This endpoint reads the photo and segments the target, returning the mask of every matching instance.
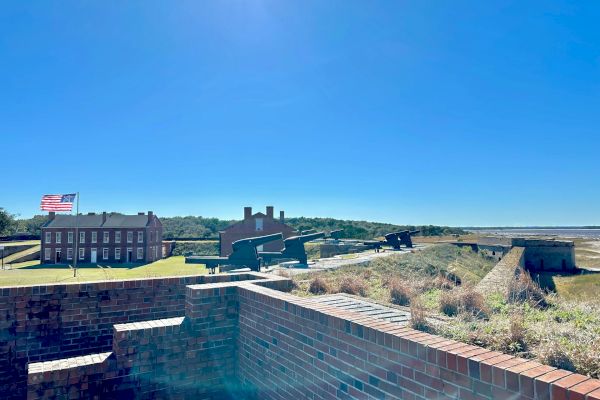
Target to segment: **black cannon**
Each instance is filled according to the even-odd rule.
[[[331,231],[330,230],[329,237],[333,239],[338,240],[342,238],[343,230],[344,229],[340,229]]]
[[[256,247],[272,241],[283,239],[283,236],[280,232],[275,234],[248,238],[238,240],[232,243],[233,252],[228,257],[208,256],[189,256],[185,258],[185,263],[194,264],[205,264],[208,269],[210,269],[210,273],[214,275],[216,266],[223,266],[227,265],[241,267],[247,267],[254,271],[260,271],[261,259],[256,249]]]
[[[411,236],[420,232],[419,230],[412,231],[406,230],[404,231],[400,231],[398,237],[399,235],[400,244],[404,245],[408,248],[412,248],[413,246],[412,240]]]
[[[303,230],[300,232],[301,236],[307,235],[310,234],[318,232],[314,229],[309,229],[307,230]]]
[[[410,234],[418,232],[419,231],[401,231],[397,232],[393,232],[389,233],[384,236],[385,240],[383,241],[364,241],[362,244],[378,251],[385,245],[389,246],[396,250],[400,250],[401,243],[407,246],[405,247],[412,247],[412,243],[410,238]]]
[[[264,262],[268,264],[276,260],[298,260],[300,264],[306,265],[308,263],[306,251],[303,245],[308,242],[325,236],[325,232],[317,232],[311,234],[296,236],[294,236],[284,239],[284,248],[279,252],[259,252],[258,254]]]

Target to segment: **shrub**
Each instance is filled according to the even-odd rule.
[[[410,299],[413,292],[411,288],[404,282],[398,279],[393,279],[388,282],[390,294],[391,303],[398,305],[406,306],[410,303]]]
[[[331,291],[329,283],[323,278],[319,276],[315,276],[311,281],[309,287],[309,292],[313,294],[322,294],[327,293]]]
[[[507,301],[515,303],[518,302],[520,303],[527,302],[536,307],[545,308],[548,306],[544,292],[537,283],[532,280],[528,272],[521,270],[519,274],[510,281],[508,289]]]
[[[557,341],[552,340],[541,343],[538,347],[537,352],[538,358],[541,363],[558,368],[567,370],[574,371],[575,367],[567,349]]]
[[[447,292],[443,292],[440,297],[440,311],[449,316],[455,316],[462,312],[466,312],[478,317],[487,318],[489,311],[486,306],[484,296],[470,288],[456,288]]]
[[[410,320],[410,324],[412,328],[417,330],[424,331],[430,331],[430,327],[426,318],[426,309],[418,297],[413,297],[410,301],[410,311],[411,315]]]
[[[367,292],[367,286],[363,278],[358,276],[344,276],[340,281],[339,288],[340,292],[347,293],[347,294],[365,296]]]

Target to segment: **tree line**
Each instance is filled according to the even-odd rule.
[[[345,238],[366,239],[381,237],[387,233],[403,230],[420,230],[420,235],[429,236],[460,234],[466,233],[461,229],[443,226],[425,225],[421,226],[413,225],[398,225],[385,223],[364,221],[345,220],[326,218],[293,217],[286,219],[285,223],[299,231],[313,229],[320,231],[328,231],[343,229]],[[167,239],[178,238],[190,238],[218,239],[218,232],[239,221],[197,216],[186,216],[184,217],[160,217],[163,227],[163,238]],[[8,235],[18,233],[41,235],[41,227],[47,220],[47,215],[37,215],[28,219],[18,219],[0,207],[0,235]]]

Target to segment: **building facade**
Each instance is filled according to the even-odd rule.
[[[77,256],[77,263],[81,264],[148,263],[161,259],[163,254],[162,243],[162,224],[152,211],[135,215],[109,214],[105,212],[101,214],[90,213],[86,215],[57,215],[51,212],[47,223],[41,227],[41,251],[40,256],[42,264],[72,264]]]
[[[285,224],[285,220],[284,211],[280,211],[279,219],[274,219],[274,210],[273,206],[266,206],[266,214],[259,212],[252,215],[252,207],[244,207],[244,219],[241,221],[230,226],[219,233],[220,241],[220,256],[228,256],[232,251],[232,243],[238,240],[251,237],[262,236],[277,233],[282,233],[284,238],[299,234],[293,228]],[[284,246],[283,240],[277,240],[258,247],[258,251],[280,251]]]

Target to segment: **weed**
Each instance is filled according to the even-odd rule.
[[[313,294],[324,294],[330,292],[331,290],[329,283],[322,277],[320,276],[315,276],[311,281],[309,287],[309,292]]]

